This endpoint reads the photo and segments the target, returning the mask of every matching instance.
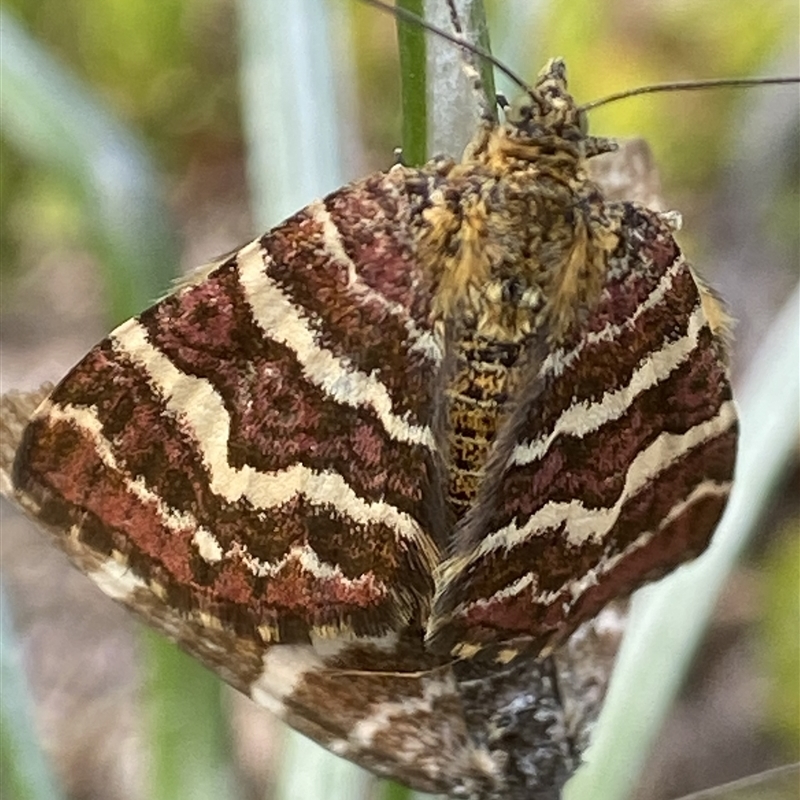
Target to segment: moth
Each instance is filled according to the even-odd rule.
[[[176,291],[107,336],[51,392],[3,398],[5,492],[44,527],[90,579],[259,703],[334,752],[420,790],[485,800],[556,796],[579,762],[596,705],[586,700],[600,680],[580,673],[580,657],[598,635],[592,621],[612,602],[703,551],[725,506],[733,475],[737,424],[727,371],[725,312],[712,292],[694,275],[673,238],[674,218],[628,202],[609,201],[587,174],[587,160],[613,149],[613,143],[586,133],[583,116],[568,92],[564,64],[553,59],[504,122],[482,125],[460,161],[441,158],[417,169],[399,165],[343,187],[183,283]]]

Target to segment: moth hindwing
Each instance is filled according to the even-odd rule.
[[[3,400],[8,429],[23,420],[8,490],[105,592],[132,608],[260,703],[333,750],[422,790],[517,800],[535,791],[558,791],[579,762],[586,720],[569,717],[569,693],[579,696],[586,686],[559,679],[598,632],[589,623],[610,603],[704,550],[725,504],[733,472],[736,430],[722,338],[725,318],[712,295],[694,277],[673,238],[670,219],[635,203],[610,201],[587,175],[587,160],[612,149],[612,143],[584,133],[559,60],[542,71],[528,104],[504,125],[481,126],[461,163],[397,166],[346,186],[307,207],[107,336],[31,412],[18,397]]]

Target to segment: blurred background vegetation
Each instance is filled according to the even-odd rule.
[[[233,248],[259,232],[248,194],[248,167],[240,104],[243,10],[232,0],[4,0],[2,7],[82,90],[92,93],[124,131],[145,172],[152,169],[153,229],[163,268],[134,291],[134,281],[118,270],[95,220],[113,204],[115,174],[76,170],[63,161],[45,158],[33,134],[12,124],[8,104],[0,106],[0,351],[3,387],[29,388],[44,379],[56,379],[114,323],[156,297],[176,274]],[[646,138],[656,154],[668,203],[684,214],[683,246],[728,301],[739,323],[733,370],[741,374],[780,303],[798,279],[798,142],[797,91],[765,89],[744,92],[716,91],[633,100],[601,109],[590,119],[594,133]],[[798,603],[800,525],[796,461],[766,523],[722,595],[710,633],[642,779],[638,797],[659,799],[675,796],[800,759],[800,623]],[[138,721],[136,656],[128,618],[114,607],[97,609],[97,595],[28,529],[15,533],[5,513],[1,541],[4,578],[36,706],[34,723],[66,797],[113,800],[140,796],[148,745]],[[665,0],[496,1],[487,3],[494,53],[531,78],[550,54],[566,57],[573,92],[581,101],[658,80],[797,73],[799,15],[796,0]],[[330,0],[338,110],[343,119],[340,159],[345,181],[391,164],[401,127],[394,22],[349,0]],[[230,733],[238,797],[264,797],[278,754],[276,727],[242,698],[226,693],[221,702]],[[312,80],[292,88],[311,97],[321,88]],[[179,660],[176,683],[189,673]],[[146,239],[137,232],[131,252]]]

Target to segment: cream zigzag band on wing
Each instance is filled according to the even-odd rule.
[[[732,481],[717,482],[710,479],[699,484],[685,497],[678,501],[659,523],[655,530],[643,532],[621,552],[608,558],[584,576],[567,584],[573,604],[590,588],[598,583],[601,578],[612,571],[617,564],[636,551],[645,547],[656,536],[684,513],[687,509],[700,500],[713,497],[726,498],[730,493]],[[536,602],[553,602],[558,592],[552,592],[533,597]]]
[[[302,495],[315,505],[327,505],[341,515],[363,525],[385,524],[406,540],[418,543],[426,553],[432,545],[415,520],[388,503],[381,502],[369,503],[356,496],[342,476],[332,472],[319,473],[298,464],[274,473],[261,473],[249,466],[235,470],[227,461],[225,444],[230,420],[219,397],[207,381],[182,374],[163,356],[159,354],[175,373],[168,376],[161,370],[161,379],[171,377],[179,382],[164,384],[154,380],[153,373],[149,373],[156,389],[161,393],[170,412],[178,418],[195,440],[197,448],[209,471],[211,491],[231,503],[244,498],[257,508],[277,508],[298,495]],[[125,471],[117,462],[110,445],[102,432],[102,424],[92,409],[58,405],[50,402],[41,405],[36,417],[67,421],[90,436],[99,458],[110,468],[124,475]],[[162,500],[139,480],[132,479],[127,482],[127,489],[147,502],[153,502],[165,524],[185,530],[200,527],[190,516],[166,507]],[[205,538],[206,553],[211,553],[210,540]],[[204,430],[211,434],[207,439],[199,434]],[[196,384],[192,390],[186,383]],[[170,394],[170,388],[175,389],[175,395]]]
[[[686,334],[678,339],[667,343],[649,357],[632,375],[628,384],[614,391],[607,391],[597,403],[579,402],[572,405],[561,414],[550,433],[545,436],[516,446],[509,460],[510,464],[523,466],[543,457],[559,435],[582,437],[623,416],[636,398],[644,392],[666,379],[674,370],[689,358],[696,347],[699,334],[708,324],[699,303],[690,318]]]
[[[148,375],[150,384],[162,397],[166,407],[191,437],[208,470],[211,491],[232,504],[243,498],[256,508],[265,510],[282,506],[299,494],[315,505],[328,505],[338,513],[360,524],[385,524],[407,540],[420,542],[426,538],[415,519],[385,502],[370,503],[357,496],[344,478],[331,470],[319,472],[300,464],[294,464],[283,470],[268,473],[260,472],[248,464],[238,469],[230,465],[227,452],[231,419],[222,399],[209,381],[182,372],[160,351],[148,341],[145,329],[134,319],[116,329],[111,338],[115,351],[137,364]]]
[[[267,577],[276,575],[292,562],[298,563],[308,573],[319,579],[333,579],[350,588],[359,590],[376,584],[371,572],[356,578],[348,578],[338,566],[323,562],[309,545],[293,547],[277,561],[270,563],[257,558],[248,552],[246,547],[233,545],[226,553],[212,532],[199,525],[195,517],[187,512],[180,512],[168,506],[161,497],[147,487],[140,476],[135,479],[125,478],[124,488],[144,504],[152,507],[166,529],[176,534],[192,532],[192,541],[201,556],[209,563],[216,563],[226,556],[235,555],[255,577]],[[90,439],[100,460],[109,470],[125,476],[125,469],[119,465],[108,441],[102,433],[102,424],[91,409],[58,404],[47,401],[41,408],[37,418],[46,418],[54,422],[65,422],[78,429]]]
[[[587,509],[579,498],[566,502],[549,502],[518,527],[512,523],[486,537],[470,555],[469,562],[476,562],[495,549],[515,547],[540,531],[552,529],[566,523],[565,537],[570,544],[578,547],[587,540],[600,540],[616,522],[623,505],[669,466],[696,447],[730,429],[737,421],[735,406],[731,400],[721,405],[716,416],[691,428],[683,434],[661,433],[646,449],[637,454],[627,469],[625,484],[614,506],[604,509]]]
[[[431,451],[436,450],[433,434],[428,426],[414,424],[409,421],[409,414],[398,415],[393,411],[392,400],[385,386],[374,375],[361,372],[345,359],[338,357],[318,345],[312,332],[299,309],[293,304],[266,273],[269,256],[257,241],[241,249],[237,255],[239,280],[254,318],[265,336],[290,348],[295,354],[307,379],[340,404],[352,407],[366,406],[374,411],[389,437],[397,441],[423,445]]]
[[[556,349],[545,358],[540,369],[540,374],[552,373],[558,376],[578,358],[586,347],[615,340],[625,330],[629,330],[634,327],[641,316],[661,303],[672,288],[675,276],[682,271],[688,269],[682,256],[670,265],[661,277],[652,292],[640,303],[636,307],[633,313],[622,324],[608,323],[600,330],[587,333],[572,349],[568,350],[561,348]]]
[[[322,240],[326,253],[331,260],[346,267],[348,276],[348,290],[358,299],[379,304],[393,316],[402,320],[408,334],[411,344],[409,348],[410,352],[420,352],[431,362],[433,367],[440,364],[444,355],[442,345],[432,332],[420,329],[405,307],[398,303],[387,298],[380,292],[368,285],[359,274],[356,265],[346,252],[341,234],[327,209],[320,199],[307,206],[307,211],[311,213],[313,220],[322,228]]]
[[[562,587],[556,590],[532,595],[531,602],[538,605],[549,605],[563,598],[564,591],[570,594],[569,606],[573,605],[592,587],[596,585],[622,561],[638,550],[644,548],[660,532],[698,500],[710,497],[725,497],[730,493],[732,481],[718,482],[709,480],[698,484],[687,497],[681,499],[661,521],[657,529],[643,532],[622,551],[605,559],[595,567],[579,578],[568,582]],[[465,609],[492,605],[499,601],[516,596],[530,586],[536,587],[537,577],[536,573],[527,573],[512,583],[488,597],[480,599],[468,604],[462,604],[456,609],[456,613]]]

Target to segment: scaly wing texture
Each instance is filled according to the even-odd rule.
[[[592,618],[606,603],[667,572],[705,548],[725,505],[732,481],[737,426],[721,341],[715,330],[717,312],[709,295],[700,290],[661,217],[628,205],[622,245],[609,264],[601,297],[578,332],[544,357],[527,402],[521,403],[498,438],[497,451],[504,460],[488,471],[478,505],[463,522],[458,549],[444,566],[429,628],[429,643],[436,650],[467,655],[478,649],[517,640],[539,651],[563,641],[582,621]]]
[[[119,600],[143,591],[203,629],[231,631],[256,643],[306,641],[310,635],[380,635],[421,619],[429,606],[437,549],[427,531],[436,502],[426,495],[435,447],[430,427],[432,379],[442,354],[426,322],[429,297],[411,255],[411,204],[425,195],[425,183],[414,184],[412,172],[399,169],[353,184],[312,205],[111,333],[71,371],[36,411],[19,447],[13,473],[16,498],[56,533],[62,544],[99,585]]]

